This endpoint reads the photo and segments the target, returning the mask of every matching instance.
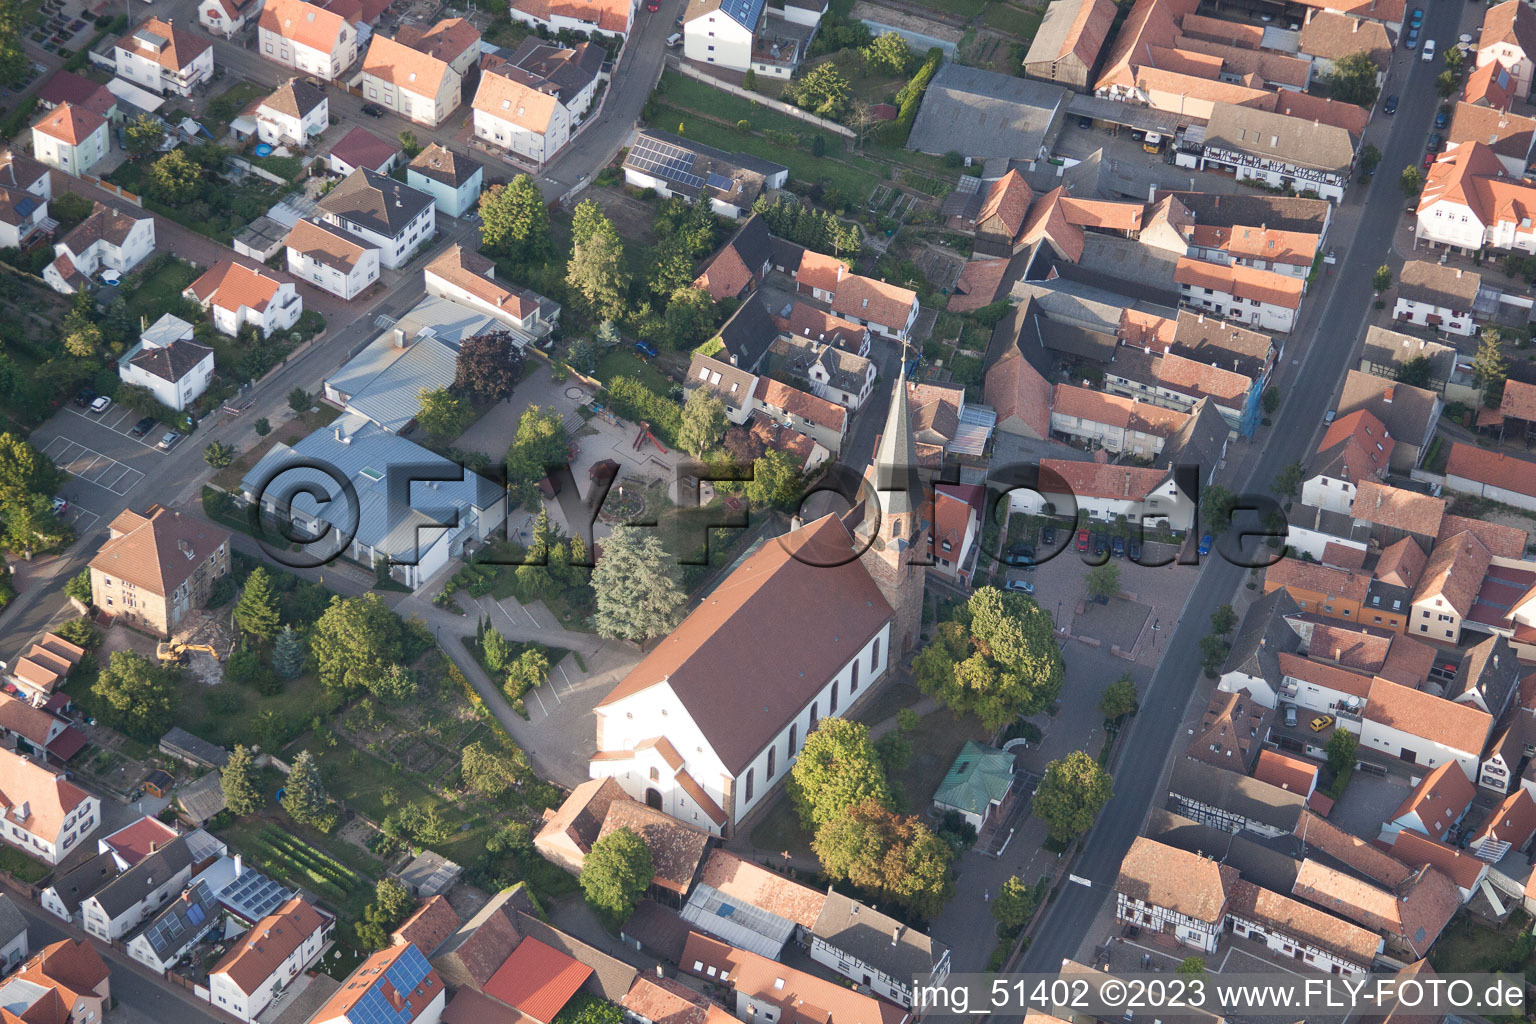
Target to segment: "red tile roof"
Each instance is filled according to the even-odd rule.
[[[1475,846],[1487,840],[1509,842],[1514,850],[1522,850],[1536,833],[1536,801],[1524,786],[1518,788],[1493,810],[1472,837],[1471,843]]]
[[[116,46],[173,72],[180,72],[189,66],[204,52],[212,47],[212,41],[204,36],[182,31],[168,22],[152,16],[134,29],[117,40]],[[138,38],[139,32],[147,32],[166,40],[166,44],[157,51],[142,43]]]
[[[1440,543],[1462,532],[1469,532],[1484,544],[1491,555],[1504,558],[1523,559],[1528,535],[1526,531],[1504,524],[1446,514],[1442,519],[1436,543]]]
[[[1059,415],[1166,438],[1176,433],[1187,422],[1188,414],[1130,398],[1066,384],[1056,384],[1052,390],[1050,411]]]
[[[306,939],[324,926],[324,918],[302,898],[295,896],[281,905],[270,915],[255,923],[230,949],[209,974],[226,974],[241,991],[249,995],[256,993],[293,952],[301,947]]]
[[[1306,561],[1300,558],[1282,558],[1265,571],[1265,591],[1269,592],[1277,587],[1284,587],[1299,600],[1298,592],[1305,591],[1324,595],[1324,599],[1340,598],[1347,601],[1360,602],[1365,599],[1371,580],[1369,576]]]
[[[723,850],[716,849],[707,861],[700,881],[724,894],[798,924],[808,929],[813,928],[826,900],[826,894]]]
[[[1299,308],[1303,283],[1300,279],[1277,273],[1233,264],[1227,266],[1181,257],[1175,267],[1174,283],[1209,288],[1230,294],[1237,298],[1255,300],[1293,310]]]
[[[1317,782],[1318,768],[1316,764],[1283,754],[1273,750],[1265,749],[1260,752],[1252,774],[1254,778],[1278,788],[1306,795],[1312,794]]]
[[[1466,812],[1476,795],[1476,787],[1457,761],[1451,760],[1443,763],[1426,774],[1393,813],[1391,820],[1396,821],[1410,814],[1420,821],[1431,838],[1437,840]]]
[[[328,1021],[348,1014],[368,992],[377,989],[389,1004],[401,1014],[396,1024],[412,1024],[443,991],[443,983],[436,970],[430,970],[419,986],[407,992],[398,992],[384,974],[412,946],[401,945],[389,947],[373,954],[363,961],[313,1017],[314,1021]]]
[[[391,933],[395,944],[412,943],[428,957],[450,936],[459,929],[462,921],[444,896],[439,894],[421,903],[417,909]]]
[[[1376,933],[1291,898],[1240,879],[1233,884],[1229,912],[1264,926],[1267,930],[1335,954],[1350,962],[1367,968],[1373,963],[1381,941]]]
[[[34,130],[74,146],[78,145],[107,123],[103,116],[85,107],[66,104],[55,109],[34,126]]]
[[[485,994],[519,1010],[535,1020],[549,1024],[593,972],[592,968],[532,937],[525,937],[511,955],[484,986]]]
[[[512,0],[511,9],[545,22],[557,15],[596,24],[600,31],[611,33],[626,33],[630,30],[633,5],[627,0]]]
[[[1373,678],[1329,663],[1311,660],[1294,654],[1281,652],[1277,658],[1283,674],[1290,677],[1362,699],[1369,695]]]
[[[1236,869],[1202,856],[1169,846],[1144,837],[1136,837],[1122,862],[1114,889],[1132,899],[1178,912],[1199,921],[1213,924],[1222,921],[1230,890],[1239,877]]]
[[[1459,442],[1453,442],[1446,468],[1446,475],[1460,477],[1482,484],[1494,486],[1528,496],[1536,497],[1536,463],[1522,459]]]
[[[1497,109],[1507,109],[1510,99],[1509,86],[1514,83],[1507,66],[1496,59],[1481,64],[1468,75],[1463,94],[1463,101],[1482,104]]]
[[[355,127],[334,144],[329,152],[331,156],[353,168],[362,167],[377,171],[398,153],[398,146],[382,139],[361,127]]]
[[[1021,352],[1011,350],[987,371],[984,383],[983,400],[994,409],[1000,422],[1017,417],[1038,437],[1047,438],[1050,434],[1050,407],[1052,391],[1051,386]]]
[[[810,422],[841,434],[846,427],[847,411],[844,407],[764,376],[758,377],[753,396],[758,402],[779,410],[802,417]]]
[[[735,948],[696,932],[690,932],[679,968],[706,980],[728,976],[727,988],[748,996],[756,1003],[771,1003],[779,1008],[779,1024],[899,1024],[907,1018],[907,1012],[886,1001],[864,994],[838,983],[822,979],[748,951]]]
[[[1391,851],[1394,857],[1413,867],[1431,866],[1444,874],[1464,890],[1473,890],[1487,872],[1489,865],[1477,857],[1405,829],[1396,836]]]
[[[1397,684],[1378,676],[1372,682],[1363,715],[1366,719],[1391,728],[1395,728],[1414,736],[1436,741],[1456,750],[1476,757],[1480,755],[1493,724],[1492,716],[1472,705],[1450,701],[1428,693]]]
[[[252,268],[229,259],[223,259],[190,284],[186,290],[192,293],[198,302],[205,306],[210,303],[228,311],[237,312],[244,307],[259,313],[264,311],[283,283],[263,270]]]
[[[1303,843],[1316,848],[1378,883],[1390,887],[1395,887],[1408,880],[1413,874],[1408,868],[1365,841],[1347,832],[1310,811],[1303,811],[1295,829],[1295,834]]]
[[[108,576],[124,579],[160,597],[170,595],[197,570],[222,546],[227,547],[231,534],[198,517],[157,507],[147,516],[124,510],[110,525],[110,535],[90,562],[91,568]]]
[[[1168,471],[1134,466],[1114,466],[1106,464],[1045,459],[1040,462],[1040,486],[1043,493],[1060,493],[1063,484],[1079,497],[1096,497],[1141,500],[1156,487],[1168,479]]]
[[[978,230],[990,229],[1011,239],[1018,236],[1022,228],[1034,193],[1017,170],[1009,170],[1006,174],[991,184],[984,195],[983,203],[976,220]]]
[[[1375,578],[1391,585],[1409,588],[1416,587],[1422,571],[1427,561],[1427,557],[1417,541],[1411,537],[1405,537],[1383,551],[1374,572]]]
[[[1429,558],[1413,598],[1414,605],[1441,597],[1460,617],[1466,617],[1471,611],[1473,601],[1480,587],[1491,560],[1490,551],[1469,531],[1437,543]]]
[[[151,816],[145,816],[101,840],[130,867],[178,836],[177,830]]]
[[[1355,519],[1418,535],[1433,537],[1438,534],[1445,507],[1445,501],[1429,495],[1393,487],[1372,479],[1359,480],[1351,513]]]

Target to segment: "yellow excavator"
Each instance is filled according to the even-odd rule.
[[[177,641],[160,642],[157,647],[157,655],[160,661],[169,662],[186,663],[191,653],[196,652],[206,653],[218,660],[219,656],[218,651],[213,646],[205,644],[189,644]]]

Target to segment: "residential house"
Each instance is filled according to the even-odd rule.
[[[246,1022],[253,1021],[287,989],[294,979],[316,961],[327,944],[335,922],[323,915],[301,897],[293,896],[271,914],[258,921],[236,941],[208,973],[209,1001],[220,1009]]]
[[[730,298],[738,300],[761,285],[770,268],[771,250],[771,237],[766,221],[755,212],[711,258],[693,283],[693,287],[706,291],[715,302]],[[804,305],[796,304],[795,313]],[[804,306],[810,311],[815,307]]]
[[[1081,91],[1086,91],[1115,17],[1115,8],[1111,0],[1061,0],[1048,6],[1024,60],[1024,74],[1028,77],[1057,83]]]
[[[26,852],[29,856],[54,865],[61,863],[96,829],[101,819],[99,800],[67,780],[60,771],[34,762],[12,751],[0,749],[0,805],[5,806],[4,823],[0,830],[0,838]]]
[[[129,956],[162,975],[180,962],[190,949],[222,923],[223,914],[215,893],[205,880],[198,878],[126,944]]]
[[[287,515],[296,526],[316,538],[345,539],[347,556],[368,566],[387,559],[392,579],[414,590],[454,558],[461,557],[466,543],[483,543],[501,524],[506,513],[497,488],[488,480],[426,450],[352,411],[327,428],[319,429],[291,446],[279,442],[242,480],[241,493],[248,502],[260,501],[266,515]],[[315,494],[295,494],[291,504],[283,505],[263,484],[280,467],[293,465],[295,458],[305,465],[319,464],[338,468],[360,493],[360,505],[349,508],[338,496],[322,500],[336,482],[319,471],[287,469],[285,477],[310,476]],[[401,470],[408,468],[412,483],[405,487],[398,482]]]
[[[704,388],[724,404],[727,421],[735,425],[742,425],[752,418],[757,406],[754,395],[758,382],[757,376],[719,359],[696,352],[693,356],[684,383],[685,392],[690,395],[699,388]]]
[[[754,409],[774,422],[813,439],[835,457],[841,452],[850,417],[849,408],[766,377],[757,377],[752,395]]]
[[[73,175],[85,175],[106,156],[110,148],[108,121],[104,116],[85,107],[66,104],[54,109],[33,126],[32,136],[33,156],[40,162]]]
[[[1286,275],[1239,265],[1222,266],[1185,257],[1179,259],[1173,280],[1180,286],[1182,303],[1257,327],[1281,333],[1290,333],[1299,310],[1303,288],[1302,281]]]
[[[739,220],[748,217],[757,198],[771,191],[783,188],[788,178],[788,167],[742,153],[730,154],[666,132],[647,129],[637,135],[623,163],[626,183],[642,189],[651,188],[663,197],[680,196],[692,201],[705,196],[716,214]]]
[[[446,995],[442,980],[415,945],[390,946],[369,956],[356,968],[311,1019],[311,1024],[353,1024],[376,1015],[387,1015],[394,1024],[437,1024],[442,1018]]]
[[[182,891],[193,874],[194,861],[187,837],[178,836],[117,876],[99,891],[82,901],[85,931],[107,943],[119,942]]]
[[[451,217],[460,218],[466,216],[477,205],[483,182],[483,168],[476,162],[437,143],[432,143],[422,150],[407,167],[407,183],[413,188],[432,197],[439,210]]]
[[[1521,9],[1522,5],[1515,0],[1505,0],[1489,9],[1483,20],[1482,31],[1476,50],[1476,61],[1479,69],[1497,61],[1508,73],[1511,80],[1509,91],[1516,98],[1525,99],[1530,96],[1533,84],[1533,64],[1536,59],[1536,12]]]
[[[914,985],[941,985],[951,970],[949,949],[918,930],[830,889],[812,928],[809,954],[812,960],[908,1010],[914,1007]]]
[[[1207,398],[1229,423],[1232,433],[1251,437],[1261,419],[1261,392],[1259,382],[1238,372],[1166,351],[1161,353],[1123,345],[1105,372],[1105,387],[1109,391],[1183,412],[1189,412],[1197,402]]]
[[[934,488],[932,540],[933,544],[933,571],[964,587],[970,586],[975,564],[976,542],[980,534],[986,499],[985,490],[978,485],[936,484]]]
[[[1463,90],[1462,98],[1466,102],[1501,110],[1509,109],[1513,96],[1514,81],[1507,67],[1495,57],[1484,63],[1478,63],[1467,77]]]
[[[40,894],[39,901],[43,908],[55,916],[78,927],[84,923],[80,904],[115,878],[120,870],[111,852],[98,854],[61,875],[56,875],[49,886]]]
[[[514,285],[505,285],[495,280],[495,264],[489,259],[455,244],[446,249],[424,268],[425,288],[429,296],[446,299],[491,317],[507,329],[517,343],[523,345],[540,342],[550,334],[558,322],[561,310],[560,305],[528,289]]]
[[[1282,894],[1273,892],[1239,878],[1230,887],[1226,918],[1236,936],[1264,943],[1277,958],[1283,955],[1326,973],[1349,977],[1368,975],[1385,942],[1375,932],[1340,919]]]
[[[345,300],[353,299],[379,279],[382,249],[324,221],[306,217],[295,224],[284,240],[288,271],[295,276]]]
[[[254,327],[263,338],[294,327],[304,307],[293,283],[280,280],[264,271],[224,258],[190,284],[181,294],[210,312],[213,325],[220,333],[234,337],[247,325]]]
[[[301,0],[265,0],[258,21],[258,48],[263,58],[323,79],[340,79],[357,60],[359,46],[358,27],[347,17],[322,5]]]
[[[391,932],[391,945],[413,944],[420,950],[426,951],[429,956],[461,927],[462,920],[443,894],[437,894],[421,901],[416,909]]]
[[[1445,485],[1452,490],[1493,500],[1520,508],[1536,509],[1536,463],[1454,441],[1446,467]]]
[[[896,340],[905,341],[916,321],[920,306],[916,292],[852,273],[845,261],[808,251],[802,257],[795,278],[797,291],[828,303],[831,312]]]
[[[683,54],[686,59],[704,64],[712,64],[733,71],[787,79],[806,57],[806,49],[815,34],[820,16],[813,3],[796,7],[770,8],[761,0],[728,3],[723,0],[689,0],[682,14]]]
[[[752,292],[720,327],[715,337],[724,347],[716,356],[732,365],[755,373],[759,370],[778,336],[778,329],[758,296]]]
[[[1495,151],[1480,141],[1469,141],[1439,156],[1429,169],[1416,209],[1416,240],[1470,254],[1486,248],[1536,252],[1536,230],[1529,212],[1536,207],[1536,187],[1523,178],[1509,175]]]
[[[832,344],[815,341],[803,335],[780,336],[768,346],[770,371],[795,380],[804,380],[817,397],[841,406],[850,412],[856,411],[871,397],[876,377],[876,366],[874,361]]]
[[[736,1019],[722,1007],[701,993],[678,981],[664,977],[639,975],[620,1003],[629,1018],[639,1024],[666,1024],[670,1021],[696,1021],[700,1024],[727,1024]],[[680,961],[687,932],[686,927],[677,943],[675,954]],[[666,913],[653,904],[641,903],[642,908],[648,907]],[[636,914],[645,916],[643,910]]]
[[[89,285],[91,279],[104,271],[114,271],[118,276],[129,272],[155,249],[155,229],[153,217],[135,217],[98,204],[94,205],[92,214],[54,245],[55,258],[43,271],[44,280],[56,291],[69,295]]]
[[[721,849],[712,853],[681,915],[684,922],[740,947],[777,960],[790,939],[806,945],[828,895]]]
[[[1054,505],[1058,515],[1070,516],[1087,511],[1090,520],[1116,522],[1122,515],[1128,523],[1159,524],[1176,531],[1192,528],[1195,512],[1195,496],[1182,490],[1174,470],[1125,465],[1043,459],[1040,463],[1038,487],[1032,491],[1013,491],[1010,495],[1010,511],[1040,515],[1046,503]]]
[[[1479,858],[1495,864],[1512,852],[1516,855],[1525,854],[1536,831],[1536,801],[1528,789],[1518,788],[1487,816],[1483,824],[1472,833],[1468,846]]]
[[[1449,830],[1464,818],[1477,794],[1474,782],[1455,760],[1448,760],[1424,775],[1383,825],[1380,834],[1380,840],[1390,846],[1404,829],[1410,829],[1437,842],[1446,838]]]
[[[463,18],[453,17],[438,21],[429,26],[414,23],[399,25],[394,41],[418,50],[446,63],[463,80],[467,80],[479,64],[482,50],[481,35],[469,21]]]
[[[315,206],[320,218],[334,228],[338,228],[380,252],[379,261],[384,268],[397,269],[404,265],[418,249],[433,238],[436,232],[435,203],[431,195],[368,169],[358,169],[322,197]]]
[[[397,164],[400,153],[398,146],[378,137],[361,126],[355,127],[332,146],[327,158],[328,165],[331,172],[344,177],[349,176],[359,169],[366,169],[381,174],[390,174]]]
[[[1017,436],[1043,440],[1049,436],[1051,428],[1050,416],[1052,388],[1030,357],[1040,358],[1039,321],[1042,315],[1032,299],[1014,306],[994,328],[986,356],[983,401],[997,412],[996,430]]]
[[[1299,794],[1277,788],[1238,772],[1235,767],[1187,756],[1176,761],[1168,784],[1170,807],[1178,813],[1204,824],[1234,833],[1246,830],[1270,839],[1292,833],[1306,805],[1306,799]],[[1255,747],[1264,740],[1262,736],[1252,742]]]
[[[365,97],[414,122],[435,128],[459,106],[463,79],[445,60],[374,33],[363,62],[361,85]]]
[[[198,20],[210,34],[228,39],[243,31],[263,6],[262,0],[198,0]]]
[[[1445,521],[1445,502],[1432,495],[1390,486],[1373,479],[1367,479],[1359,482],[1351,512],[1356,523],[1369,524],[1374,539],[1386,549],[1405,537],[1414,537],[1426,551],[1432,547]]]
[[[1218,690],[1213,695],[1185,753],[1186,757],[1223,770],[1245,774],[1250,771],[1268,736],[1272,711],[1256,701],[1246,691],[1226,692]]]
[[[44,110],[52,110],[67,103],[88,109],[112,121],[122,120],[118,98],[104,85],[71,71],[61,70],[45,80],[37,89],[38,106]]]
[[[1377,677],[1371,682],[1364,708],[1360,741],[1363,746],[1430,769],[1454,759],[1469,776],[1476,774],[1486,742],[1495,722],[1493,716],[1472,704],[1447,700],[1428,692],[1408,687]]]
[[[0,248],[19,248],[31,242],[39,232],[51,230],[58,225],[48,214],[48,204],[52,197],[51,177],[47,167],[22,153],[9,150],[0,155]]]
[[[11,896],[0,896],[0,968],[8,974],[29,957],[30,952],[27,920],[22,915]]]
[[[738,1019],[777,1020],[798,1017],[804,1006],[815,1006],[829,1023],[860,1022],[867,1024],[899,1024],[908,1017],[905,1010],[849,987],[810,975],[748,950],[737,948],[693,931],[684,948],[680,969],[706,981],[716,978],[723,987]]]
[[[1336,411],[1338,417],[1344,417],[1360,409],[1368,410],[1383,424],[1395,442],[1389,461],[1392,471],[1405,473],[1419,466],[1433,436],[1444,402],[1436,392],[1388,380],[1355,370],[1348,370]]]
[[[1391,846],[1391,853],[1397,859],[1412,867],[1435,869],[1453,882],[1463,903],[1471,899],[1489,874],[1490,865],[1487,861],[1449,845],[1426,838],[1416,832],[1405,830],[1398,834]]]
[[[1361,608],[1366,600],[1371,580],[1370,574],[1336,568],[1295,558],[1283,558],[1268,567],[1264,578],[1265,593],[1277,588],[1285,588],[1302,610],[1352,622],[1360,622]]]
[[[1266,593],[1249,606],[1231,643],[1229,654],[1220,671],[1218,688],[1225,692],[1247,691],[1265,707],[1277,707],[1284,673],[1280,663],[1281,654],[1295,654],[1302,649],[1302,639],[1288,620],[1301,609],[1282,587]]]
[[[596,95],[596,84],[602,79],[603,51],[589,42],[566,49],[548,46],[531,37],[507,60],[486,58],[473,104],[474,133],[477,140],[494,150],[509,151],[514,157],[540,168],[561,151],[582,125]]]
[[[1314,456],[1309,460],[1301,490],[1301,503],[1348,515],[1351,511],[1359,482],[1368,479],[1383,480],[1387,475],[1395,442],[1383,423],[1371,411],[1360,409],[1330,424]]]
[[[1237,102],[1219,101],[1213,103],[1198,155],[1179,153],[1179,161],[1186,166],[1197,166],[1203,169],[1217,168],[1233,172],[1239,180],[1250,180],[1274,187],[1289,187],[1300,194],[1313,193],[1324,200],[1341,201],[1354,161],[1355,143],[1347,129],[1308,117],[1293,116]]]
[[[1117,921],[1169,936],[1177,942],[1203,953],[1214,953],[1224,925],[1229,898],[1239,875],[1235,868],[1138,836],[1123,860],[1115,884]]]
[[[1434,545],[1414,594],[1410,630],[1417,636],[1453,644],[1459,642],[1463,621],[1472,613],[1472,606],[1493,557],[1487,546],[1471,531],[1465,531]]]
[[[1419,365],[1427,370],[1429,379],[1420,385],[1444,396],[1473,403],[1481,401],[1481,391],[1470,387],[1471,376],[1458,366],[1458,354],[1454,346],[1390,330],[1373,325],[1368,327],[1365,343],[1358,369],[1386,379],[1398,379],[1405,370],[1415,374]],[[1423,358],[1423,364],[1416,363]]]
[[[1504,440],[1513,427],[1519,431],[1521,438],[1529,446],[1533,425],[1536,425],[1536,386],[1517,380],[1506,380],[1499,406],[1496,410],[1479,409],[1477,426],[1482,427],[1498,427],[1500,440]],[[1481,398],[1480,390],[1476,397]]]
[[[17,972],[0,983],[0,1004],[17,1020],[49,1020],[66,1021],[70,1024],[99,1024],[111,1002],[110,972],[94,946],[84,939],[64,939],[44,947]]]
[[[169,93],[186,98],[213,78],[214,59],[212,42],[176,28],[172,22],[152,16],[130,32],[120,37],[114,48],[115,71],[120,78],[145,88],[158,95]]]
[[[257,136],[261,141],[273,146],[307,146],[313,143],[329,125],[329,108],[328,97],[323,89],[297,78],[291,78],[258,105],[255,112]]]
[[[1134,398],[1103,393],[1067,384],[1056,384],[1052,392],[1049,415],[1052,434],[1088,448],[1149,458],[1160,453],[1165,442],[1186,423],[1188,414]]]
[[[1321,77],[1333,75],[1337,61],[1357,53],[1366,53],[1383,76],[1390,64],[1394,47],[1385,25],[1378,21],[1360,19],[1335,11],[1316,9],[1307,9],[1298,40],[1298,54],[1312,59],[1313,74]]]
[[[65,719],[8,694],[0,694],[0,731],[18,753],[43,758],[51,765],[64,765],[89,743],[83,732],[68,723]]]
[[[636,4],[631,0],[529,0],[514,0],[509,13],[512,19],[534,27],[547,29],[552,35],[564,30],[589,34],[596,33],[623,38],[632,30]]]
[[[1252,771],[1253,777],[1257,780],[1280,789],[1297,793],[1309,801],[1317,787],[1320,772],[1317,763],[1286,755],[1275,750],[1265,749],[1260,751]]]
[[[946,812],[954,811],[978,831],[984,828],[1006,801],[1014,782],[1014,758],[1011,752],[969,740],[956,756],[935,792],[933,799],[934,806]]]
[[[113,856],[119,871],[129,868],[157,849],[180,835],[178,830],[154,817],[147,815],[97,840],[98,853],[109,853]]]
[[[184,411],[199,399],[210,384],[215,367],[214,350],[193,340],[194,327],[172,314],[166,314],[140,336],[140,341],[118,359],[119,377],[126,383],[145,388],[169,408]]]
[[[1533,147],[1536,143],[1536,119],[1512,112],[1503,107],[1495,107],[1464,100],[1457,102],[1446,137],[1447,145],[1453,147],[1475,142],[1487,145],[1510,176],[1517,178],[1524,176],[1531,161]]]
[[[1399,274],[1396,301],[1393,312],[1394,319],[1439,329],[1468,338],[1477,330],[1474,307],[1481,284],[1481,276],[1474,272],[1419,260],[1405,262]]]
[[[92,604],[119,620],[150,633],[167,636],[179,629],[191,610],[205,606],[215,580],[230,571],[230,534],[201,519],[156,505],[143,514],[124,509],[109,525],[109,536],[91,560]]]

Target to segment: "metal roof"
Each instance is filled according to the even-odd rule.
[[[275,908],[293,895],[291,891],[256,871],[246,870],[218,892],[218,901],[236,915],[254,923],[272,912]]]
[[[785,944],[794,933],[795,923],[770,912],[728,896],[711,886],[699,883],[680,914],[685,921],[737,947],[777,960]]]
[[[1002,802],[1013,782],[1014,754],[972,741],[967,741],[948,771],[934,795],[933,802],[938,805],[984,816],[991,803]]]

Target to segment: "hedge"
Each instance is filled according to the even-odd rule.
[[[890,131],[902,143],[908,138],[926,89],[944,60],[942,51],[936,47],[930,49],[923,64],[905,86],[897,93],[898,116],[892,124],[896,127]]]
[[[38,102],[36,95],[30,95],[21,101],[17,108],[0,120],[0,137],[8,139],[13,138],[21,129],[27,125],[30,116]]]
[[[667,445],[674,447],[681,425],[681,408],[673,401],[652,391],[636,378],[620,375],[610,379],[607,385],[607,405],[617,415],[634,423],[648,422],[653,433]]]

